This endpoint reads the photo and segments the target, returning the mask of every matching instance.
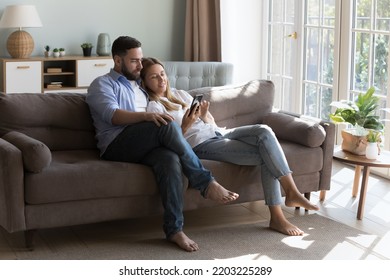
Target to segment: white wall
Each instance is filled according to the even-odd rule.
[[[234,64],[234,83],[246,82],[253,79],[257,79],[261,78],[263,68],[262,41],[267,39],[263,36],[262,23],[262,1],[256,0],[221,0],[221,7],[222,35],[222,60],[225,62],[230,62]]]
[[[43,24],[43,28],[26,28],[25,30],[31,34],[34,39],[35,45],[34,56],[43,56],[43,46],[48,45],[52,48],[59,47],[64,47],[69,55],[82,55],[80,44],[87,41],[92,42],[95,47],[92,52],[96,51],[97,38],[99,33],[109,33],[112,41],[120,35],[128,35],[139,39],[143,45],[144,56],[155,56],[163,60],[184,60],[184,37],[185,1],[181,0],[94,0],[69,0],[65,1],[55,0],[1,0],[0,7],[0,16],[7,5],[22,4],[34,4],[37,9]],[[0,29],[0,57],[9,57],[6,47],[7,37],[15,30],[9,29]]]

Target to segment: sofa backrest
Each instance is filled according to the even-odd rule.
[[[221,127],[225,127],[229,128],[239,126],[250,124],[263,123],[263,117],[270,113],[273,109],[274,95],[274,85],[272,81],[266,80],[253,80],[244,84],[230,85],[218,87],[208,87],[196,89],[188,91],[191,95],[200,94],[204,94],[204,99],[210,101],[210,110],[217,124]]]
[[[85,95],[76,93],[56,93],[34,94],[29,93],[13,94],[4,94],[0,93],[0,137],[9,131],[18,131],[45,143],[51,150],[96,149],[95,132],[87,103],[85,101]]]
[[[166,61],[163,62],[171,87],[184,90],[189,90],[203,87],[216,86],[224,86],[232,83],[233,79],[233,64],[222,62],[197,62],[175,61]]]

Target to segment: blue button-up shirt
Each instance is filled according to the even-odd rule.
[[[86,102],[88,103],[91,113],[96,131],[97,145],[100,151],[100,155],[103,155],[108,146],[123,130],[126,126],[122,125],[120,126],[112,124],[112,118],[115,111],[119,109],[136,112],[135,99],[135,94],[128,79],[111,68],[110,72],[97,78],[91,83],[86,96]],[[148,100],[147,94],[144,90],[145,98]]]

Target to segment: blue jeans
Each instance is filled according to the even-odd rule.
[[[181,129],[175,122],[171,122],[167,125],[156,126],[153,122],[144,122],[127,126],[113,141],[108,147],[102,158],[108,160],[145,164],[153,169],[159,189],[164,209],[164,221],[163,228],[167,238],[182,230],[184,221],[183,214],[183,196],[185,189],[183,185],[183,172],[188,179],[190,187],[199,190],[203,196],[209,184],[213,179],[211,172],[205,169],[191,147],[182,135]]]
[[[283,151],[272,129],[266,125],[249,125],[231,129],[223,135],[209,139],[193,148],[199,158],[212,160],[223,161],[240,165],[252,165],[261,166],[261,179],[264,191],[265,201],[267,205],[278,205],[282,203],[279,178],[288,174],[291,172]]]

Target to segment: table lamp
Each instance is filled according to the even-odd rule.
[[[32,36],[27,32],[21,29],[27,27],[42,27],[42,24],[36,9],[34,5],[12,5],[6,7],[0,21],[0,28],[19,28],[19,30],[14,32],[8,37],[7,44],[7,49],[12,58],[28,58],[31,54],[34,48],[34,42]]]

